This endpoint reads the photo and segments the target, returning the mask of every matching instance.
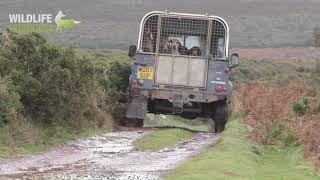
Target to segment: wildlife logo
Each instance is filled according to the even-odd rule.
[[[9,21],[10,23],[9,28],[11,31],[19,33],[20,32],[24,33],[27,32],[40,32],[38,33],[45,32],[73,32],[76,24],[80,24],[82,22],[72,19],[74,18],[67,19],[65,14],[60,10],[59,11],[55,16],[51,14],[9,14]],[[55,17],[54,21],[53,22],[53,17]]]
[[[56,28],[56,32],[73,31],[74,31],[74,28],[75,24],[80,24],[80,21],[77,21],[72,18],[70,19],[61,19],[67,15],[65,15],[63,14],[61,10],[60,10],[56,16],[55,18]]]

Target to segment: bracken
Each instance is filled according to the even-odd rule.
[[[319,103],[320,96],[317,92],[311,96],[310,95],[309,91],[304,84],[300,84],[296,85],[290,84],[284,87],[270,87],[270,85],[255,83],[257,84],[245,85],[241,85],[239,89],[239,94],[238,98],[241,104],[241,110],[245,113],[246,119],[245,121],[250,128],[250,137],[257,142],[264,144],[275,144],[274,133],[275,128],[279,126],[279,124],[285,128],[281,128],[284,134],[288,134],[293,132],[296,142],[294,142],[304,145],[305,157],[314,161],[319,168],[320,166],[320,114],[317,110]],[[306,114],[298,118],[293,111],[293,104],[298,101],[307,98],[310,103],[310,108]]]

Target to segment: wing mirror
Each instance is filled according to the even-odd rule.
[[[240,59],[239,61],[239,55],[237,53],[233,53],[235,54],[232,54],[230,59],[229,60],[229,65],[232,69],[233,68],[239,65],[240,61],[239,63]]]
[[[130,45],[129,48],[128,56],[131,58],[135,56],[137,48],[136,45]]]

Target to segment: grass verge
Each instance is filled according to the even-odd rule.
[[[188,140],[192,138],[194,134],[191,132],[185,130],[177,129],[161,129],[163,130],[156,131],[134,142],[134,146],[139,150],[144,151],[148,150],[151,151],[158,151],[164,148],[178,143],[184,141]]]
[[[172,172],[166,175],[164,178],[177,180],[194,179],[198,180],[205,179],[250,179],[254,180],[265,179],[273,179],[308,180],[319,179],[320,177],[315,172],[311,162],[304,160],[302,148],[299,146],[293,146],[283,149],[273,146],[265,146],[254,143],[247,138],[247,130],[243,122],[242,123],[243,118],[240,113],[234,113],[232,118],[222,136],[221,140],[218,144],[211,147],[191,161],[187,162]]]
[[[167,126],[188,129],[192,131],[201,131],[208,132],[211,130],[210,128],[214,122],[210,119],[204,119],[198,118],[193,120],[185,119],[179,116],[169,115],[158,115],[148,114],[146,120],[145,118],[144,126],[147,127],[162,127]]]

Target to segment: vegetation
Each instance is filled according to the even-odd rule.
[[[320,47],[320,27],[316,27],[314,30],[314,43],[316,47]]]
[[[147,135],[140,139],[134,142],[134,146],[139,150],[146,151],[146,150],[153,151],[158,151],[164,148],[175,144],[179,142],[185,141],[190,139],[193,137],[193,133],[190,131],[200,131],[209,132],[213,122],[211,119],[198,119],[194,120],[184,119],[178,116],[168,115],[165,116],[161,115],[156,115],[148,114],[144,122],[144,127],[176,127],[182,129],[163,129],[152,133]]]
[[[8,79],[3,78],[2,79],[0,75],[0,127],[2,127],[6,126],[13,120],[18,121],[16,120],[22,117],[18,117],[22,108],[22,104],[20,102],[20,97],[18,93],[15,90],[12,84]]]
[[[317,78],[316,74],[319,70],[313,65],[315,64],[307,61],[301,61],[296,62],[293,60],[289,62],[282,60],[272,60],[264,59],[260,60],[248,59],[243,59],[240,66],[235,69],[232,75],[232,79],[237,85],[242,83],[245,84],[249,84],[253,82],[263,82],[270,86],[277,86],[286,85],[291,82],[300,83],[306,83],[310,85],[320,84],[320,79]]]
[[[191,131],[199,131],[210,132],[213,124],[213,120],[206,118],[198,118],[193,120],[187,119],[185,119],[179,116],[169,115],[164,116],[162,115],[158,115],[148,114],[147,117],[144,122],[144,126],[147,127],[176,127],[184,129],[187,129]]]
[[[320,144],[319,139],[320,135],[318,130],[320,114],[319,91],[320,93],[319,64],[318,60],[314,63],[311,59],[305,60],[303,59],[298,61],[292,60],[288,61],[282,60],[245,60],[239,68],[234,74],[234,78],[240,94],[240,99],[242,106],[242,110],[245,114],[245,122],[250,128],[250,137],[258,143],[267,144],[274,144],[286,147],[295,144],[299,144],[303,145],[305,157],[312,160],[319,166],[320,164],[319,157],[320,149],[314,144]]]
[[[307,101],[302,101],[304,102],[295,102],[293,106],[293,109],[296,114],[296,115],[300,116],[305,115],[309,107],[308,106]]]
[[[257,142],[264,144],[272,144],[288,146],[295,144],[304,144],[305,156],[314,161],[318,165],[320,165],[319,158],[320,149],[316,144],[320,143],[319,138],[320,136],[318,128],[320,124],[318,120],[320,118],[319,107],[319,88],[307,89],[305,85],[290,85],[282,87],[268,87],[255,84],[240,89],[242,109],[246,116],[245,122],[251,127],[250,137]]]
[[[147,150],[154,151],[158,151],[166,147],[174,145],[180,142],[182,142],[190,139],[193,137],[193,133],[189,131],[178,129],[164,129],[162,130],[156,131],[140,139],[134,142],[134,146],[139,150],[145,151]]]
[[[210,147],[194,159],[185,163],[177,169],[165,176],[165,178],[177,180],[188,179],[200,180],[211,179],[239,179],[257,180],[262,179],[286,179],[297,180],[304,179],[306,180],[319,179],[318,175],[314,174],[313,166],[303,158],[300,146],[294,146],[281,149],[277,147],[261,145],[251,141],[247,137],[248,132],[244,123],[243,122],[243,116],[238,112],[233,115],[231,122],[230,121],[227,125],[226,131],[222,135],[221,141],[217,144]]]
[[[48,43],[44,37],[36,33],[20,35],[8,32],[0,34],[0,132],[0,147],[20,148],[26,145],[36,147],[35,145],[45,146],[49,144],[56,144],[52,138],[57,138],[57,142],[61,142],[65,139],[71,139],[68,137],[75,137],[87,129],[111,129],[112,125],[111,111],[126,89],[130,69],[126,63],[110,60],[106,57],[87,56],[79,57],[73,49],[67,48],[59,48]]]

